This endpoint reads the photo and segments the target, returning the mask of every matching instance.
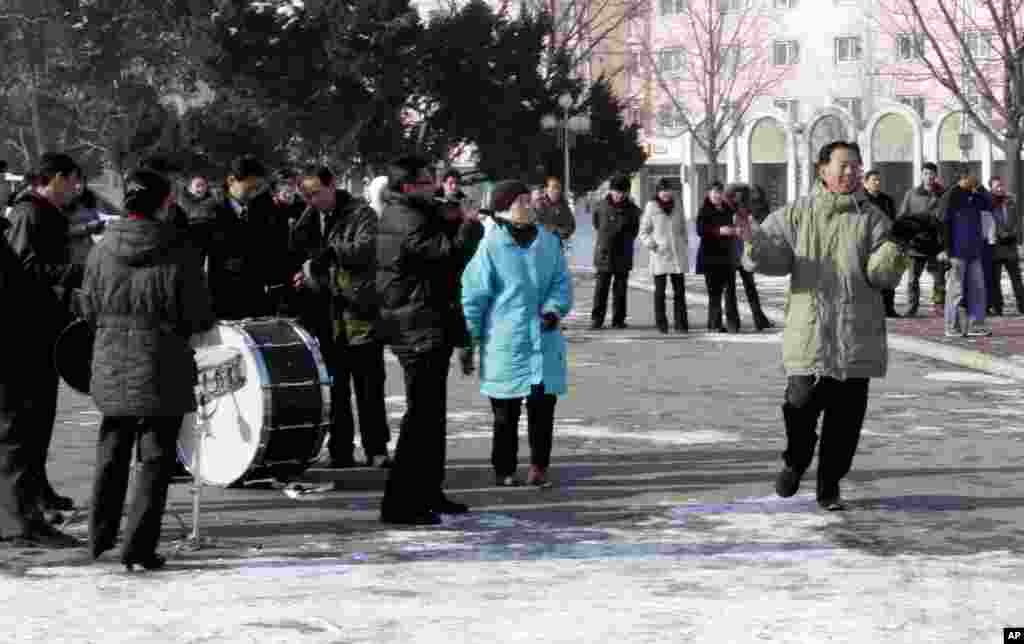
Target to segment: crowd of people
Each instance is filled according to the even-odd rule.
[[[0,368],[0,539],[39,546],[72,547],[79,541],[54,527],[47,514],[74,507],[50,485],[45,466],[56,414],[58,375],[50,357],[61,330],[78,317],[95,329],[90,392],[103,417],[99,433],[88,546],[95,559],[116,545],[134,448],[140,462],[120,556],[126,568],[160,569],[165,560],[156,552],[182,417],[195,409],[195,367],[188,339],[221,321],[282,315],[295,318],[317,339],[332,382],[326,468],[365,466],[389,469],[380,518],[391,524],[432,525],[470,508],[444,494],[448,375],[453,353],[464,376],[479,372],[480,390],[493,409],[492,465],[498,486],[548,486],[556,401],[568,389],[567,349],[561,323],[574,304],[566,251],[577,225],[556,177],[536,191],[516,179],[496,183],[488,210],[469,201],[454,170],[436,182],[429,161],[412,155],[396,159],[358,197],[341,188],[329,167],[269,170],[254,156],[234,159],[218,192],[205,175],[182,176],[162,159],[148,159],[126,176],[122,217],[108,217],[74,160],[66,154],[45,154],[0,221],[0,293],[25,311],[0,318],[8,337],[21,338]],[[774,326],[761,309],[753,272],[791,277],[782,356],[788,378],[782,412],[788,442],[775,490],[782,496],[794,495],[813,455],[822,413],[817,498],[826,509],[843,509],[838,483],[850,469],[867,403],[869,379],[886,373],[885,317],[896,317],[894,291],[906,267],[912,267],[908,316],[918,312],[920,274],[927,268],[934,275],[936,303],[944,300],[947,334],[986,335],[985,314],[1001,314],[1000,271],[1008,269],[1019,309],[1024,307],[1013,205],[997,177],[987,191],[965,170],[947,191],[938,184],[934,164],[925,164],[922,184],[907,193],[898,211],[873,170],[862,177],[857,145],[837,141],[821,150],[814,192],[772,213],[763,188],[712,183],[695,218],[700,242],[696,263],[709,292],[708,331],[739,332],[736,277],[742,282],[756,330]],[[656,328],[668,334],[667,284],[673,289],[673,330],[690,332],[684,288],[689,261],[685,208],[664,180],[642,209],[631,199],[629,176],[611,177],[607,195],[593,208],[595,288],[590,330],[603,328],[611,295],[611,327],[627,328],[626,287],[638,241],[650,254]],[[404,379],[406,406],[393,456],[385,399],[385,345],[397,357]],[[525,482],[518,478],[518,422],[525,402],[531,462]],[[354,436],[358,424],[363,462],[357,462]]]

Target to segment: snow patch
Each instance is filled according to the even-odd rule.
[[[1001,385],[1007,385],[1016,384],[1014,380],[995,376],[988,374],[978,372],[960,371],[948,371],[946,372],[935,372],[924,375],[925,379],[943,382]]]

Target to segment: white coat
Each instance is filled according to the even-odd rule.
[[[654,199],[647,203],[641,219],[638,238],[643,246],[650,251],[649,267],[652,275],[675,274],[686,274],[689,265],[688,252],[688,237],[684,211],[678,199],[671,215],[666,214]]]

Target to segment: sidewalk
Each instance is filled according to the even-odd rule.
[[[935,314],[931,301],[931,282],[926,274],[922,279],[920,308],[916,317],[887,320],[890,350],[918,355],[1005,377],[1024,380],[1024,317],[1018,314],[990,317],[985,321],[993,329],[993,336],[985,338],[947,338],[944,334],[943,318]],[[756,275],[756,280],[763,310],[781,328],[784,318],[784,306],[790,278]],[[686,293],[689,306],[706,310],[707,292],[702,275],[686,274]],[[652,293],[653,284],[645,267],[631,272],[630,287]],[[580,281],[577,307],[578,315],[585,317],[590,313],[579,304],[591,301],[593,280],[585,278]],[[752,324],[741,282],[736,278],[741,321],[748,330]],[[905,277],[897,290],[896,311],[905,311],[907,307],[907,281]],[[1017,309],[1008,280],[1004,279],[1003,290],[1006,302],[1005,313],[1014,313]],[[691,309],[690,326],[694,331],[705,328],[707,320],[695,316]],[[593,272],[590,267],[576,266],[572,269],[581,274]],[[649,300],[646,304],[641,301],[640,308],[649,310],[653,306]],[[634,306],[629,314],[632,319],[639,312]],[[645,328],[644,324],[634,324],[636,332]],[[651,316],[650,327],[654,317],[648,312],[644,316]],[[669,286],[668,297],[673,297]]]

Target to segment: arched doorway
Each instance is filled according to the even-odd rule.
[[[786,132],[778,121],[772,118],[762,118],[755,123],[750,137],[750,171],[751,183],[761,186],[766,191],[772,210],[785,205],[788,200],[788,175],[787,142]]]
[[[982,177],[981,147],[988,144],[980,133],[973,133],[968,124],[967,132],[971,140],[971,147],[966,152],[966,159],[960,146],[964,123],[964,116],[962,112],[954,112],[944,118],[940,126],[938,136],[938,156],[939,176],[944,186],[950,186],[958,180],[957,175],[960,165],[966,160],[970,172],[981,181]]]
[[[882,180],[882,190],[899,203],[907,191],[913,187],[914,179],[915,137],[912,123],[904,115],[897,113],[888,113],[879,118],[874,127],[871,138],[872,154],[872,168],[880,172]]]
[[[812,190],[817,176],[814,170],[818,157],[819,151],[826,145],[832,142],[847,139],[847,129],[841,118],[834,114],[826,114],[813,124],[809,137],[809,150],[810,168],[806,182],[808,191]]]

